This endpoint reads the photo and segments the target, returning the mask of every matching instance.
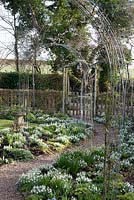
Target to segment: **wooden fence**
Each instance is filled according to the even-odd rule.
[[[92,95],[91,93],[81,96],[82,95],[78,92],[70,92],[66,100],[66,106],[65,104],[67,114],[75,118],[77,118],[88,121],[92,121],[93,117],[92,115],[93,111],[93,107],[92,103],[93,103],[92,99]],[[5,108],[17,106],[22,108],[23,109],[33,109],[33,100],[34,102],[33,95],[33,91],[31,90],[16,90],[4,89],[0,89],[0,108],[1,110]],[[62,105],[62,92],[56,91],[49,91],[35,90],[35,95],[34,93],[35,101],[35,109],[39,109],[44,111],[47,113],[53,113],[61,111]]]
[[[98,116],[106,114],[105,113],[105,94],[101,93],[103,94],[98,95],[97,99],[96,108],[96,113],[94,113],[94,99],[91,92],[82,96],[79,92],[70,92],[66,101],[66,111],[70,116],[88,121],[92,121],[96,114]],[[33,91],[31,90],[16,90],[4,89],[0,89],[0,110],[10,107],[17,106],[22,108],[23,109],[33,109]],[[35,90],[35,109],[39,109],[44,111],[47,113],[53,113],[58,112],[62,110],[62,92],[58,91],[51,91]],[[113,97],[112,98],[114,99],[113,104],[112,112],[113,116],[122,115],[123,111],[123,99],[122,94],[115,93]],[[134,93],[128,93],[126,94],[125,105],[125,115],[128,116],[134,116]]]
[[[84,94],[86,95],[81,95],[80,92],[70,92],[68,96],[67,105],[67,113],[71,116],[77,118],[79,118],[85,121],[92,122],[93,118],[93,108],[92,93]]]
[[[113,116],[123,115],[124,112],[125,116],[134,116],[134,93],[129,93],[131,92],[127,93],[126,94],[125,99],[123,99],[123,95],[122,93],[118,94],[120,93],[115,93],[114,96],[113,96],[109,98],[113,98],[111,102],[113,102],[113,105],[111,105],[111,112]],[[106,94],[105,94],[101,93],[103,94],[98,95],[97,99],[97,103],[96,114],[97,116],[101,116],[105,114],[105,109],[106,111],[105,104],[105,98]]]
[[[37,109],[40,109],[46,112],[47,113],[52,113],[60,111],[62,106],[62,92],[58,91],[51,91],[35,90],[34,99],[33,98],[33,91],[31,90],[16,90],[4,89],[0,89],[0,106],[1,110],[6,107],[8,108],[9,107],[17,106],[23,108],[21,109],[26,109],[28,108],[33,109],[34,106],[36,110]]]

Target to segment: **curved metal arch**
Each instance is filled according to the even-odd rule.
[[[96,3],[92,0],[71,0],[71,2],[75,4],[79,9],[91,22],[91,23],[96,30],[106,51],[107,57],[109,62],[110,70],[109,75],[111,86],[114,86],[115,84],[114,76],[115,76],[117,71],[119,72],[121,84],[122,86],[123,95],[122,93],[122,113],[123,119],[122,118],[123,122],[125,118],[126,95],[126,91],[127,87],[126,82],[123,81],[123,76],[125,71],[127,67],[126,63],[125,65],[125,60],[123,51],[120,43],[118,39],[118,38],[114,32],[110,23],[104,14],[100,9]]]
[[[114,76],[115,76],[117,71],[118,71],[120,75],[120,79],[122,87],[123,92],[122,97],[122,115],[124,120],[125,112],[126,94],[126,83],[123,82],[123,72],[125,69],[125,61],[123,52],[119,41],[118,38],[114,32],[110,23],[103,13],[99,8],[93,1],[94,0],[68,0],[72,2],[90,21],[92,25],[96,30],[98,34],[102,44],[106,51],[107,56],[109,63],[110,69],[109,73],[110,77],[110,82],[111,86],[115,86],[115,81]],[[86,70],[88,70],[89,66],[89,65],[80,54],[77,50],[67,45],[54,42],[53,42],[48,45],[61,46],[67,49],[73,53],[77,59],[76,60],[76,61],[85,65],[86,66]],[[114,93],[114,87],[111,87],[113,91],[113,95]],[[65,66],[66,67],[70,67],[70,63],[69,65]]]
[[[91,23],[98,33],[102,43],[106,51],[108,60],[109,61],[110,71],[111,72],[110,76],[110,80],[111,86],[116,86],[115,85],[113,76],[114,74],[115,76],[117,68],[120,73],[120,79],[122,87],[122,103],[121,108],[122,114],[120,124],[120,126],[124,125],[125,114],[126,100],[126,91],[127,87],[126,83],[123,82],[123,76],[122,76],[125,69],[126,68],[124,55],[120,44],[116,35],[114,32],[110,23],[103,13],[99,8],[93,1],[94,0],[72,0],[72,1],[83,13],[90,21],[91,19]],[[117,172],[119,172],[120,158],[117,160],[118,166],[115,166]],[[120,147],[120,135],[118,138],[118,146],[117,148],[119,151]],[[114,97],[114,87],[112,89],[112,94]],[[106,134],[107,140],[109,136],[106,132]],[[110,105],[108,104],[106,109],[109,110],[108,106]],[[109,101],[112,103],[113,99]],[[116,193],[114,198],[115,199],[116,197]],[[112,115],[112,114],[113,113],[109,114]],[[105,165],[104,168],[106,167]]]
[[[90,19],[93,26],[97,31],[100,37],[104,47],[107,53],[107,55],[111,69],[112,69],[112,66],[114,66],[114,70],[118,65],[119,70],[124,68],[125,66],[125,62],[124,55],[122,51],[122,49],[117,37],[116,37],[114,32],[112,28],[110,23],[103,13],[104,12],[101,12],[98,6],[91,0],[75,0],[71,3],[74,3],[84,14],[88,19]]]

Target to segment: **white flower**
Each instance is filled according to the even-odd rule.
[[[83,172],[78,173],[76,179],[77,183],[86,183],[87,182],[88,183],[93,181],[91,179],[87,177],[86,172],[82,171]]]
[[[35,183],[37,182],[43,178],[43,175],[42,175],[40,170],[39,169],[36,169],[32,170],[25,174],[22,174],[21,179],[20,177],[19,181],[21,184],[32,183],[30,182]]]
[[[127,181],[124,185],[123,189],[121,190],[124,192],[134,192],[134,186],[132,185],[128,182]]]
[[[47,194],[51,194],[52,193],[52,189],[51,188],[44,185],[40,185],[42,186],[34,186],[32,190],[31,191],[32,194],[40,194],[44,193]]]
[[[100,194],[101,192],[101,190],[97,188],[98,187],[93,184],[90,184],[88,187],[89,191],[91,191],[91,192]]]

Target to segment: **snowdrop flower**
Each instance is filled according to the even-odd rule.
[[[97,188],[98,187],[93,184],[90,184],[88,187],[89,191],[91,191],[91,192],[100,194],[101,192],[101,190]]]
[[[76,179],[77,183],[86,182],[84,183],[88,182],[86,183],[92,182],[92,180],[86,176],[86,172],[82,171],[84,172],[81,172],[77,174],[77,178]]]
[[[31,191],[32,194],[40,194],[44,193],[51,194],[52,193],[52,189],[49,187],[44,186],[46,185],[42,185],[40,186],[34,186],[32,190]]]
[[[122,192],[134,192],[134,186],[132,185],[128,182],[127,181],[124,185],[124,188],[123,186]]]

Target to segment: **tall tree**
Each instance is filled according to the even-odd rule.
[[[74,47],[77,41],[83,40],[83,44],[79,45],[78,51],[82,48],[87,45],[82,45],[85,43],[87,44],[87,41],[85,39],[85,32],[84,28],[85,26],[85,17],[82,16],[80,12],[70,1],[66,0],[60,1],[61,0],[49,1],[33,0],[20,2],[20,0],[13,1],[9,0],[2,0],[6,8],[10,9],[13,14],[19,13],[19,22],[21,30],[28,30],[37,29],[38,33],[40,36],[40,43],[45,45],[45,47],[51,49],[51,52],[56,55],[54,63],[54,68],[57,64],[60,65],[66,64],[72,60],[73,62],[75,52],[69,50]]]
[[[19,39],[19,35],[17,23],[17,19],[15,14],[13,15],[13,19],[14,33],[14,38],[15,40],[14,45],[15,59],[16,71],[19,72],[19,52],[18,47],[19,49],[18,45]]]

